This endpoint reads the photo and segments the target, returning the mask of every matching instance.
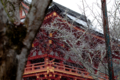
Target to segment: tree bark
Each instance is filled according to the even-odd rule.
[[[32,43],[35,37],[37,32],[42,24],[42,22],[46,13],[46,11],[51,1],[52,0],[33,0],[32,5],[31,3],[31,8],[26,18],[26,20],[24,24],[20,24],[20,25],[12,23],[9,18],[4,6],[3,6],[1,2],[0,3],[0,38],[1,36],[0,43],[0,80],[22,80],[22,76],[24,71],[24,69],[31,46]],[[16,32],[22,29],[22,31],[25,31],[24,37],[17,38],[17,39],[13,37],[15,33]],[[22,35],[22,33],[20,33],[16,36]],[[18,14],[18,10],[16,8],[17,12]],[[14,42],[19,41],[16,43]],[[18,3],[17,6],[19,6]],[[16,26],[18,27],[15,27]],[[24,39],[21,39],[22,38]],[[18,39],[20,40],[17,40]]]

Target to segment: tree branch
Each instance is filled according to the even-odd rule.
[[[25,25],[27,29],[27,33],[25,39],[23,40],[23,44],[24,46],[21,51],[20,55],[17,55],[18,63],[17,76],[16,80],[21,80],[22,74],[24,70],[25,64],[27,60],[27,57],[29,53],[31,47],[32,41],[33,43],[34,38],[40,27],[41,26],[44,19],[44,17],[46,13],[46,11],[51,1],[52,0],[33,0],[32,5],[31,3],[31,8],[27,16],[25,21]]]

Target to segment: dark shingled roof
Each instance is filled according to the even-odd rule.
[[[57,3],[53,2],[48,10],[48,12],[51,11],[56,11],[58,14],[63,15],[63,14],[66,10],[68,15],[69,14],[77,18],[78,17],[81,17],[77,19],[80,19],[86,22],[87,22],[87,20],[86,16],[80,14],[74,11],[63,6]]]
[[[91,23],[90,20],[87,19],[87,17],[74,11],[63,6],[57,3],[53,2],[52,2],[48,10],[48,13],[46,14],[48,14],[54,11],[58,13],[56,14],[58,14],[62,17],[63,17],[66,15],[64,14],[67,10],[67,14],[68,14],[75,17],[76,18],[82,20],[82,21]],[[78,27],[82,29],[86,29],[88,27],[86,27],[82,24],[80,24],[74,21],[73,26],[74,24],[77,28]],[[96,34],[97,36],[104,37],[104,35],[94,30],[90,29],[90,31],[92,34]],[[69,20],[67,21],[71,21],[70,17],[69,19],[68,17]]]

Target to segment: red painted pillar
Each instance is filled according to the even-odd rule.
[[[38,78],[40,77],[38,76],[37,74],[36,79],[37,80],[42,80]]]
[[[27,65],[31,64],[31,63],[28,59],[27,64]]]
[[[47,63],[48,65],[49,60],[48,56],[47,58],[46,56],[44,60],[46,65]]]
[[[25,67],[31,67],[30,63],[31,64],[32,63],[28,60],[26,65],[28,65]]]

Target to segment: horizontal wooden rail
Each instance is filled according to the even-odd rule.
[[[32,64],[26,65],[26,67],[24,71],[24,74],[37,71],[38,70],[42,70],[46,69],[47,71],[47,67],[53,67],[55,71],[56,70],[60,70],[60,71],[72,73],[80,75],[78,74],[83,75],[89,76],[89,73],[86,71],[82,69],[71,66],[66,65],[55,62],[48,61],[50,62],[43,62]]]
[[[65,64],[55,62],[47,61],[48,62],[43,62],[37,63],[26,65],[26,68],[24,70],[24,75],[29,74],[35,73],[38,72],[36,73],[41,72],[45,72],[46,71],[47,72],[49,66],[49,70],[50,68],[57,72],[61,72],[65,74],[68,74],[77,76],[81,76],[89,78],[93,79],[92,78],[86,70],[84,69],[79,68],[67,65],[63,65]],[[101,76],[107,79],[109,77],[105,76]]]

